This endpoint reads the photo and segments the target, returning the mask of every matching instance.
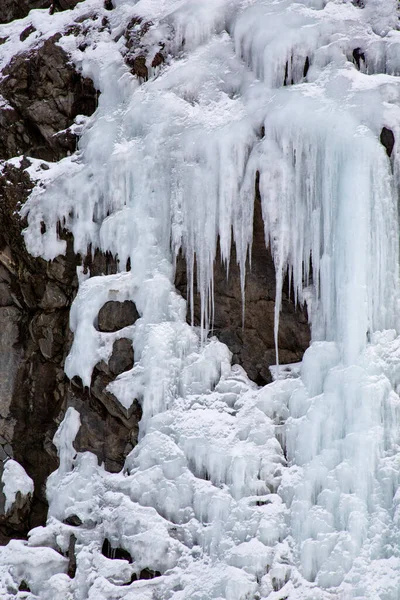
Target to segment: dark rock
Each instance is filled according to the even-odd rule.
[[[97,107],[97,93],[91,81],[78,74],[72,65],[67,54],[57,44],[61,34],[57,34],[44,42],[38,50],[16,55],[3,71],[4,78],[0,84],[0,94],[9,102],[9,107],[0,110],[0,158],[7,159],[22,153],[49,161],[58,160],[75,151],[76,145],[76,136],[67,130],[78,114],[91,115]]]
[[[104,8],[107,10],[113,10],[114,8],[114,6],[112,0],[105,0],[104,4]]]
[[[383,146],[385,147],[387,155],[390,157],[392,153],[394,146],[395,142],[395,138],[393,132],[389,129],[385,127],[383,127],[381,131],[380,137],[380,141]]]
[[[29,586],[27,582],[24,580],[22,580],[18,588],[19,591],[28,592],[30,592],[31,591]]]
[[[20,41],[25,41],[30,35],[36,31],[36,29],[31,23],[20,35]]]
[[[161,575],[161,572],[154,570],[148,569],[146,568],[141,571],[138,575],[133,574],[131,582],[141,580],[147,580],[162,576]]]
[[[128,428],[132,425],[131,420],[136,411],[137,404],[135,400],[129,409],[124,408],[113,394],[106,389],[108,385],[113,379],[113,377],[108,377],[105,373],[100,373],[95,371],[92,377],[91,394],[101,402],[109,414],[121,420]]]
[[[74,8],[79,2],[84,1],[82,0],[55,0],[54,3],[58,9],[62,10],[66,10]]]
[[[4,307],[13,305],[14,303],[9,283],[5,282],[0,282],[0,307]]]
[[[48,314],[41,312],[35,315],[29,325],[29,329],[33,340],[38,344],[41,353],[45,359],[52,359],[59,353],[62,357],[64,342],[65,344],[65,336],[63,335],[65,326],[65,315],[59,311]]]
[[[2,0],[0,16],[0,24],[23,18],[33,9],[42,8],[50,8],[53,0]]]
[[[23,496],[19,490],[16,494],[15,501],[5,514],[3,493],[1,493],[0,502],[0,530],[7,531],[12,535],[16,533],[19,538],[21,533],[25,531],[25,526],[26,520],[31,510],[31,506],[32,498],[30,494]]]
[[[107,538],[105,538],[103,543],[102,550],[102,554],[109,559],[113,559],[126,560],[130,563],[132,563],[132,558],[129,552],[122,548],[114,548],[111,544]]]
[[[154,68],[163,64],[165,60],[164,57],[161,52],[157,52],[153,58],[151,66]]]
[[[81,520],[77,515],[74,514],[69,516],[65,519],[63,521],[64,524],[77,527],[82,525],[82,521]]]
[[[116,301],[109,301],[101,308],[98,315],[97,328],[99,331],[106,332],[114,332],[131,325],[134,324],[139,317],[135,304],[131,301],[118,302]]]
[[[353,61],[356,65],[358,69],[360,71],[361,61],[363,61],[365,65],[365,55],[361,48],[355,48],[353,51]]]
[[[67,297],[58,285],[51,281],[48,281],[46,285],[43,297],[42,298],[39,303],[39,307],[45,310],[53,310],[67,307],[68,301]]]
[[[112,256],[110,252],[103,253],[97,250],[92,255],[92,250],[90,246],[87,255],[84,260],[84,270],[85,274],[90,271],[91,276],[104,275],[116,274],[118,271],[118,259]]]
[[[146,57],[141,55],[133,58],[127,58],[127,62],[131,69],[132,73],[141,79],[147,82],[148,76],[148,69],[146,65]]]
[[[75,552],[75,548],[77,539],[75,535],[73,533],[70,537],[68,551],[68,557],[69,561],[68,563],[67,574],[70,578],[74,578],[76,573],[77,565],[76,557]]]
[[[305,78],[307,75],[309,70],[310,64],[309,58],[307,55],[305,62],[303,72],[303,77]]]
[[[109,369],[112,374],[116,376],[125,371],[129,370],[133,367],[134,361],[134,354],[131,340],[124,338],[119,339],[114,342],[112,354],[109,360],[108,365]]]
[[[9,22],[17,19],[21,19],[27,16],[32,9],[38,9],[49,8],[52,14],[55,11],[70,9],[75,7],[81,0],[2,0],[0,19],[0,24]]]
[[[74,445],[77,451],[91,451],[97,456],[100,464],[104,463],[106,469],[112,472],[120,472],[122,468],[127,454],[134,445],[136,445],[139,431],[138,425],[141,418],[141,406],[135,401],[130,411],[126,411],[112,395],[104,392],[104,388],[112,379],[106,378],[98,381],[96,385],[96,397],[91,387],[90,396],[86,391],[69,388],[67,394],[66,404],[75,408],[79,411],[81,420],[81,427],[75,440]]]

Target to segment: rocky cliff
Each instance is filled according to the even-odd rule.
[[[114,7],[107,1],[103,12],[75,20],[72,11],[70,23],[60,32],[44,35],[25,20],[21,21],[19,37],[21,42],[34,40],[7,60],[0,75],[0,400],[0,459],[13,458],[21,464],[35,483],[34,497],[15,502],[11,510],[5,511],[4,496],[0,495],[0,544],[11,538],[25,536],[29,529],[44,522],[46,518],[45,482],[47,477],[57,466],[57,455],[52,438],[68,407],[74,406],[81,415],[82,426],[75,442],[76,451],[91,450],[109,471],[120,471],[126,455],[137,441],[141,409],[137,403],[127,412],[105,388],[120,373],[130,368],[134,360],[131,342],[123,338],[115,342],[112,356],[108,364],[102,363],[96,366],[90,389],[83,388],[79,380],[68,381],[63,366],[72,341],[72,334],[69,329],[69,310],[78,288],[77,266],[81,265],[93,275],[114,274],[119,268],[118,256],[104,255],[89,247],[86,257],[74,254],[72,235],[60,225],[60,234],[67,242],[67,253],[50,262],[31,257],[25,249],[22,233],[25,225],[18,212],[35,184],[35,173],[46,171],[50,162],[58,161],[76,150],[82,116],[89,116],[96,110],[98,93],[92,82],[81,74],[59,42],[63,35],[81,36],[84,45],[85,33],[89,27],[107,27],[107,12]],[[213,333],[230,348],[235,362],[241,364],[256,383],[262,385],[270,380],[269,366],[275,362],[274,331],[275,270],[265,239],[257,180],[255,183],[254,239],[246,276],[245,309],[243,317],[240,277],[233,249],[228,273],[221,261],[215,263]],[[280,359],[282,363],[298,362],[308,345],[310,336],[306,310],[294,305],[287,285],[283,298],[279,335]],[[147,79],[146,50],[141,43],[147,24],[133,18],[120,47],[133,73],[141,83]],[[0,23],[26,18],[30,9],[45,9],[53,13],[72,8],[77,2],[62,0],[53,2],[44,0],[32,1],[6,0],[1,7]],[[136,321],[137,313],[133,303],[108,302],[100,311],[96,326],[102,331],[116,331]],[[176,287],[184,297],[187,293],[187,276],[184,256],[179,256],[176,269]],[[194,308],[195,325],[199,323],[200,305],[199,294],[195,287]],[[163,46],[161,42],[153,53],[155,65],[163,63]]]

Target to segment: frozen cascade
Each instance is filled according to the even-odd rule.
[[[70,408],[55,437],[61,466],[48,480],[49,516],[46,526],[32,530],[28,542],[14,541],[0,551],[0,597],[10,600],[23,577],[33,590],[25,598],[51,600],[157,600],[334,599],[363,598],[393,600],[400,598],[399,395],[400,376],[398,219],[399,151],[397,143],[390,159],[378,139],[383,125],[400,137],[399,38],[395,0],[364,0],[362,8],[346,1],[196,0],[114,0],[115,9],[109,13],[111,31],[94,27],[87,33],[84,51],[78,38],[67,34],[59,41],[86,75],[92,77],[101,93],[97,112],[85,123],[78,153],[52,166],[21,211],[29,218],[25,238],[30,253],[50,259],[65,251],[65,242],[57,236],[59,222],[74,234],[75,251],[85,254],[89,244],[119,256],[120,273],[98,278],[79,270],[80,288],[69,318],[75,339],[65,369],[89,386],[93,367],[101,360],[108,360],[116,337],[131,338],[135,353],[134,369],[119,376],[108,386],[127,411],[136,397],[144,406],[139,443],[127,457],[123,473],[108,474],[91,453],[75,453],[72,442],[79,428],[79,414]],[[305,354],[299,379],[278,379],[260,390],[238,366],[231,366],[229,350],[215,338],[204,339],[213,317],[212,268],[219,243],[223,260],[229,262],[231,244],[235,242],[244,285],[244,268],[252,240],[254,190],[258,176],[266,238],[270,242],[277,273],[276,327],[279,323],[280,291],[287,270],[298,302],[307,301],[314,341]],[[139,82],[130,73],[121,56],[119,36],[134,16],[152,22],[141,42],[149,48],[149,81]],[[186,305],[173,286],[174,259],[181,247],[187,258],[190,280],[196,274],[202,302],[202,329],[186,324]],[[109,300],[134,300],[141,318],[121,333],[101,333],[93,327],[100,307]],[[78,568],[74,580],[66,576],[67,562],[56,550],[67,551],[72,528],[61,521],[76,513],[84,524],[74,528]],[[31,19],[50,34],[55,23],[64,26],[66,14],[53,15],[52,27],[43,11],[32,11],[29,17],[11,26],[10,48]],[[100,553],[104,539],[130,553],[133,562],[108,559]],[[102,1],[84,0],[72,13],[78,17],[94,9],[102,18]],[[165,44],[166,64],[151,68],[153,49]],[[134,580],[145,568],[158,575],[151,579]],[[354,48],[362,48],[364,58],[355,65]]]

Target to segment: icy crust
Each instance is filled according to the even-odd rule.
[[[34,489],[34,485],[32,479],[27,474],[23,467],[16,461],[11,459],[10,459],[5,462],[3,472],[1,477],[1,481],[3,485],[3,493],[5,497],[5,512],[7,513],[14,503],[18,492],[23,497],[28,495],[32,496]]]
[[[338,599],[359,598],[397,600],[400,587],[399,524],[398,518],[400,341],[398,331],[398,143],[389,159],[378,139],[384,125],[400,140],[398,60],[397,2],[365,0],[362,10],[349,2],[242,0],[114,0],[115,9],[107,13],[112,31],[96,27],[105,13],[101,1],[87,0],[53,22],[40,10],[10,27],[4,60],[19,50],[19,32],[33,19],[40,19],[42,36],[95,9],[97,15],[81,49],[79,36],[64,35],[59,42],[101,92],[97,112],[83,124],[79,152],[45,171],[45,188],[37,186],[21,213],[29,219],[24,238],[31,254],[51,259],[66,250],[58,234],[59,222],[73,233],[76,252],[85,254],[89,245],[119,256],[119,274],[95,278],[79,269],[80,288],[70,313],[74,340],[65,372],[89,385],[94,364],[110,358],[113,342],[121,336],[132,340],[136,365],[108,386],[127,411],[137,398],[144,408],[139,441],[119,474],[108,474],[91,453],[76,453],[72,444],[79,427],[79,414],[70,408],[55,437],[61,467],[48,479],[49,517],[46,527],[33,529],[27,542],[15,541],[0,550],[2,598],[15,598],[20,580],[28,581],[32,591],[23,597],[57,600],[163,600]],[[270,242],[277,273],[276,331],[279,324],[280,290],[287,269],[298,301],[307,300],[314,338],[296,377],[277,380],[260,390],[238,366],[231,367],[229,350],[215,338],[204,339],[213,315],[212,266],[219,243],[223,260],[229,262],[231,243],[235,242],[244,285],[244,267],[252,239],[255,180],[259,183],[266,238]],[[140,84],[122,60],[123,31],[134,16],[151,22],[143,42],[148,48],[165,42],[165,64],[154,69],[148,57],[149,81]],[[174,259],[181,247],[187,257],[190,297],[195,271],[202,300],[202,326],[199,331],[186,324],[186,304],[173,287]],[[141,316],[134,325],[112,334],[96,330],[97,312],[106,301],[133,299]],[[102,553],[103,540],[130,553],[132,562],[107,558]],[[76,536],[76,577],[67,577],[70,534]],[[74,514],[84,523],[76,528],[62,522]],[[145,569],[157,576],[135,581]]]
[[[39,598],[88,598],[92,599],[125,598],[223,598],[243,600],[247,598],[371,598],[396,598],[400,583],[399,531],[398,527],[399,429],[400,399],[393,389],[400,384],[400,340],[392,330],[375,336],[355,366],[346,367],[337,362],[338,352],[333,343],[317,342],[306,352],[300,379],[279,380],[259,390],[237,366],[218,383],[213,393],[176,398],[174,405],[149,419],[146,434],[127,458],[123,473],[108,474],[91,453],[75,453],[72,442],[79,426],[79,415],[70,408],[54,439],[60,458],[60,467],[48,480],[50,510],[47,526],[31,531],[28,542],[13,542],[0,553],[1,564],[9,568],[14,586],[23,578],[30,581]],[[73,580],[65,576],[66,562],[57,552],[66,552],[72,532],[77,537],[77,573]],[[133,562],[108,559],[100,552],[105,537],[113,547],[128,550]],[[128,583],[145,568],[161,574],[153,579]],[[79,528],[63,524],[63,519],[74,514],[84,522]],[[9,548],[23,558],[18,563],[10,557]],[[316,387],[314,372],[326,373]],[[284,456],[277,436],[284,444],[288,456]],[[29,568],[33,560],[36,568],[33,574]],[[334,431],[345,422],[344,431]]]

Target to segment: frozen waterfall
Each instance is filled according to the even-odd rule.
[[[28,542],[14,541],[0,550],[0,596],[11,600],[10,581],[30,580],[30,600],[259,600],[400,599],[400,451],[399,222],[400,149],[396,143],[390,158],[378,138],[385,126],[400,140],[400,35],[396,0],[302,0],[114,0],[110,30],[92,26],[83,47],[74,35],[64,35],[59,42],[101,92],[97,112],[84,122],[78,153],[51,166],[21,211],[29,219],[24,239],[31,254],[51,260],[66,249],[58,234],[60,224],[73,233],[75,251],[84,255],[89,245],[119,256],[120,273],[96,278],[79,270],[80,286],[69,317],[75,340],[65,366],[68,377],[79,376],[88,387],[95,364],[110,359],[113,343],[121,333],[101,333],[93,326],[99,310],[107,300],[134,300],[141,318],[122,334],[133,341],[135,365],[108,386],[127,411],[137,398],[143,406],[139,443],[128,456],[122,473],[108,473],[90,452],[76,454],[72,444],[80,424],[78,412],[70,408],[55,437],[61,465],[48,479],[49,518],[46,526],[32,530]],[[239,366],[231,366],[229,349],[208,333],[213,319],[213,265],[219,244],[223,261],[229,262],[231,246],[235,244],[244,287],[245,266],[252,240],[255,177],[259,180],[265,236],[271,247],[277,278],[275,324],[278,329],[282,284],[288,272],[297,302],[307,302],[313,341],[303,358],[300,378],[280,379],[260,389]],[[122,33],[133,17],[148,24],[140,43],[148,50],[148,81],[141,81],[130,73],[121,55]],[[181,248],[186,256],[191,283],[196,276],[202,304],[202,328],[186,324],[186,303],[174,288],[174,263]],[[78,567],[74,580],[66,575],[66,560],[56,550],[67,552],[71,530],[62,520],[76,513],[84,524],[74,529]],[[134,562],[107,559],[101,552],[104,539],[130,553]],[[100,22],[104,11],[101,0],[85,0],[74,9],[77,18],[94,10]],[[33,11],[18,28],[37,18],[50,30],[45,11]],[[163,65],[150,66],[161,43],[167,58]],[[158,576],[134,580],[145,568]],[[64,12],[51,18],[63,26]],[[353,56],[361,47],[362,59]]]

